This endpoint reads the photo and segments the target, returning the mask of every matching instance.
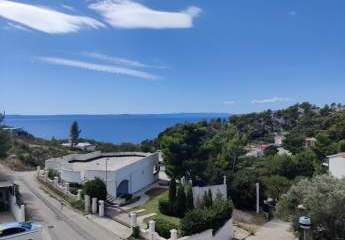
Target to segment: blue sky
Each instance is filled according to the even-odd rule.
[[[66,1],[14,1],[0,0],[0,108],[8,113],[25,114],[98,113],[158,113],[181,112],[222,112],[239,113],[281,108],[306,100],[319,105],[334,102],[345,102],[345,28],[345,2],[341,0],[326,1],[322,0],[305,1],[295,0],[219,0],[215,1],[149,0],[114,0],[100,1],[94,0]]]

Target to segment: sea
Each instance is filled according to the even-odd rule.
[[[212,119],[219,118],[225,119],[230,117],[230,114],[222,113],[178,113],[176,114],[131,114],[109,115],[27,115],[6,115],[4,123],[9,126],[23,129],[37,137],[45,139],[57,138],[58,139],[67,139],[69,134],[70,127],[73,121],[78,121],[81,131],[81,137],[95,140],[103,142],[108,142],[117,144],[122,143],[139,143],[146,139],[153,139],[157,137],[160,132],[179,123],[191,123],[206,120],[208,121]]]

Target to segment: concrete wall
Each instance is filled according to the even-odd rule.
[[[107,184],[107,191],[110,195],[115,196],[116,196],[116,188],[115,179],[116,173],[112,171],[108,171],[106,175],[105,171],[87,170],[89,171],[85,171],[85,177],[84,175],[85,181],[90,180],[97,178],[99,178],[103,180],[103,182],[106,182],[106,178],[108,179]]]
[[[233,237],[233,223],[231,218],[221,229],[219,229],[213,237],[214,240],[231,240]]]
[[[151,184],[155,182],[158,178],[158,174],[154,175],[153,171],[155,164],[158,164],[159,158],[159,153],[148,156],[144,160],[136,162],[123,168],[116,172],[116,180],[117,186],[124,180],[129,180],[129,193],[133,194]]]
[[[24,205],[18,206],[16,202],[16,198],[15,195],[11,195],[11,193],[9,197],[10,205],[10,209],[13,215],[18,222],[25,222],[25,207]]]
[[[342,156],[336,156],[338,157],[333,157],[329,159],[329,173],[335,177],[337,178],[341,178],[345,177],[345,158]]]
[[[193,194],[194,207],[195,205],[196,207],[202,203],[203,201],[204,194],[211,190],[213,199],[216,199],[217,195],[220,193],[223,199],[227,199],[227,186],[224,184],[221,185],[217,185],[202,187],[197,187],[197,186],[192,188]]]
[[[61,179],[64,181],[72,183],[77,183],[81,184],[82,182],[81,173],[77,171],[67,170],[69,169],[62,168],[60,173],[61,175]]]
[[[53,159],[49,159],[45,161],[45,169],[52,169],[58,171],[59,173],[61,168],[62,162],[62,160],[58,160],[54,158]]]

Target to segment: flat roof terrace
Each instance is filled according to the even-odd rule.
[[[91,170],[102,171],[106,171],[106,169],[109,171],[115,171],[139,161],[146,157],[147,156],[133,155],[121,155],[119,156],[112,156],[106,157],[96,158],[90,161],[73,161],[68,164],[69,165],[69,169],[73,171],[84,171]]]

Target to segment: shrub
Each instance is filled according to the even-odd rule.
[[[58,171],[54,169],[49,169],[48,172],[48,178],[52,180],[55,178],[53,177],[59,176]]]
[[[154,218],[154,219],[156,223],[156,232],[161,236],[165,238],[170,238],[170,230],[173,229],[179,229],[179,225],[175,224],[164,219],[159,217]]]
[[[83,211],[84,209],[84,202],[81,200],[73,200],[75,201],[71,201],[70,203],[72,207]]]
[[[159,201],[159,211],[163,214],[167,215],[171,215],[171,211],[169,199],[165,198],[161,198]]]
[[[223,200],[216,200],[212,207],[208,208],[202,208],[204,209],[197,208],[186,213],[185,217],[181,220],[183,235],[190,235],[204,231],[208,229],[212,229],[215,231],[224,225],[226,221],[230,219],[232,215],[233,206],[232,206],[231,202]]]
[[[85,183],[83,189],[85,194],[90,196],[91,198],[95,197],[99,200],[105,200],[107,195],[106,185],[105,184],[101,179],[97,178],[93,179],[95,180],[88,181]]]

